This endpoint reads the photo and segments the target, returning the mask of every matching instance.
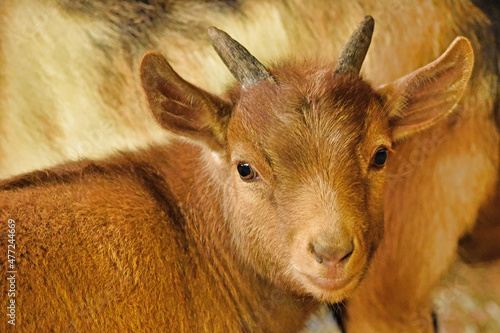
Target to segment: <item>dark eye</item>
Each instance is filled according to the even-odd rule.
[[[387,150],[387,148],[383,147],[379,147],[375,152],[375,153],[373,156],[373,160],[372,164],[377,167],[381,167],[386,163],[388,155]]]
[[[239,163],[237,167],[238,172],[240,175],[241,179],[248,181],[255,179],[258,175],[256,171],[250,164],[246,163]]]

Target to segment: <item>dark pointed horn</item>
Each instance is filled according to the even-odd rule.
[[[342,50],[335,69],[335,73],[339,74],[347,72],[351,72],[355,74],[359,74],[361,67],[366,55],[371,42],[374,26],[374,19],[370,16],[365,16],[363,20],[351,36],[349,40]]]
[[[263,81],[275,82],[275,80],[267,70],[255,57],[250,54],[248,50],[232,38],[225,32],[214,27],[210,27],[208,30],[208,36],[212,45],[224,63],[243,88],[246,89]]]

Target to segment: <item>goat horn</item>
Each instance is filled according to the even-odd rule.
[[[366,55],[371,42],[374,26],[374,19],[370,16],[365,16],[362,22],[358,26],[351,36],[349,40],[342,50],[335,69],[335,74],[341,74],[346,72],[350,72],[355,74],[359,74],[361,67]]]
[[[276,82],[267,70],[255,57],[250,54],[248,50],[223,31],[214,27],[210,27],[208,30],[208,36],[215,50],[226,66],[241,85],[245,89],[255,85],[262,81]]]

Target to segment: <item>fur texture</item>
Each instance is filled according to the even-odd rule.
[[[16,177],[0,184],[0,219],[16,221],[17,261],[12,268],[20,272],[15,299],[20,309],[16,323],[27,330],[136,330],[144,327],[178,331],[238,331],[291,332],[303,328],[308,315],[322,302],[338,302],[348,297],[359,283],[383,234],[383,201],[386,158],[377,158],[380,151],[385,155],[392,145],[449,115],[461,97],[472,71],[473,54],[469,41],[458,37],[443,56],[430,64],[376,91],[369,84],[353,73],[336,74],[334,63],[323,65],[314,62],[285,64],[270,70],[274,79],[243,88],[235,88],[225,96],[216,96],[194,86],[180,77],[158,52],[149,52],[143,57],[140,68],[141,79],[153,116],[161,126],[193,143],[176,143],[114,158],[104,162],[80,162]],[[448,105],[435,107],[438,94]],[[239,170],[242,165],[250,169],[251,178]],[[4,237],[2,242],[6,248],[12,238]]]
[[[18,277],[16,296],[18,311],[15,325],[27,331],[138,331],[150,329],[181,332],[224,331],[260,331],[264,332],[293,331],[302,326],[313,304],[309,298],[298,298],[283,290],[271,286],[244,264],[235,262],[235,253],[221,243],[220,234],[226,232],[223,225],[209,222],[222,220],[219,204],[209,186],[199,186],[205,176],[193,177],[190,162],[196,161],[199,151],[191,145],[177,143],[167,149],[155,148],[141,153],[119,157],[105,163],[83,162],[69,165],[50,171],[38,172],[3,183],[1,218],[13,218],[17,223],[16,236]],[[2,328],[6,330],[7,321],[2,321]],[[48,208],[47,202],[58,203]],[[261,308],[266,301],[270,308]],[[6,237],[1,244],[6,247]]]
[[[378,26],[364,69],[365,76],[375,84],[388,82],[423,65],[438,56],[456,35],[466,35],[474,46],[476,62],[470,87],[450,122],[396,146],[397,162],[391,165],[391,181],[386,194],[386,230],[384,242],[372,266],[375,273],[366,275],[366,286],[350,304],[352,321],[364,327],[360,331],[404,328],[416,324],[414,330],[430,328],[430,292],[455,256],[457,239],[474,224],[479,209],[492,195],[498,174],[499,137],[495,119],[498,114],[498,51],[492,48],[498,44],[495,21],[469,1],[389,1],[375,2],[358,0],[347,3],[338,1],[285,2],[250,1],[178,20],[188,22],[203,20],[198,26],[215,24],[231,32],[262,60],[293,54],[296,58],[307,54],[329,59],[336,54],[359,19],[366,14],[373,14]],[[134,29],[148,35],[138,39],[124,33],[105,10],[101,16],[56,5],[47,1],[24,0],[9,3],[1,8],[2,30],[0,64],[0,113],[1,133],[0,142],[1,170],[3,177],[81,157],[103,158],[117,149],[132,149],[165,140],[165,135],[144,112],[146,105],[138,88],[135,70],[141,54],[149,47],[163,50],[180,75],[211,92],[220,92],[230,79],[201,33],[191,34],[189,29],[158,26],[148,31],[149,26],[134,25]],[[496,202],[491,198],[489,206],[495,223]],[[191,15],[179,5],[178,15]]]
[[[16,324],[27,330],[123,331],[150,328],[175,331],[220,331],[285,332],[296,331],[303,327],[308,315],[319,304],[310,296],[335,302],[347,296],[358,283],[382,234],[382,173],[374,169],[367,181],[360,174],[344,175],[366,184],[345,195],[332,197],[341,185],[332,185],[333,173],[314,177],[326,162],[325,153],[352,154],[361,143],[361,136],[370,141],[387,137],[388,119],[383,126],[374,120],[381,118],[382,105],[371,87],[359,79],[338,80],[338,88],[333,83],[332,66],[322,72],[323,79],[317,88],[315,72],[309,65],[294,72],[291,68],[275,73],[285,88],[281,112],[255,103],[273,97],[266,86],[248,92],[231,94],[236,100],[226,106],[222,99],[212,105],[208,101],[217,97],[187,89],[179,76],[173,76],[149,55],[143,62],[143,80],[153,111],[162,125],[209,148],[197,148],[191,144],[176,142],[168,146],[132,153],[103,162],[80,162],[7,180],[1,184],[1,219],[14,219],[17,223],[17,267],[20,272],[16,300],[19,310]],[[291,136],[298,133],[293,125],[312,127],[299,132],[311,135],[308,139],[298,137],[296,142],[304,144],[318,143],[317,152],[294,148],[295,156],[311,167],[312,174],[283,169],[282,157],[272,157],[272,173],[268,174],[262,167],[265,162],[246,140],[251,138],[259,115],[265,117],[271,131],[281,124],[279,134]],[[310,252],[308,244],[320,238],[329,248],[344,240],[356,243],[352,254],[343,264],[331,267],[318,263]],[[328,133],[344,136],[334,125],[346,121],[362,127],[366,118],[367,123],[360,137],[347,136],[342,144],[331,147],[322,143]],[[237,104],[229,125],[220,127],[226,134],[218,135],[212,130],[215,139],[227,142],[218,146],[209,144],[204,128],[213,126],[205,112],[215,112],[214,122],[228,121],[223,111]],[[237,175],[235,163],[241,159],[250,159],[265,180],[247,184]],[[304,189],[304,195],[292,204],[303,209],[290,212],[291,201],[280,196],[289,193],[290,182]],[[165,120],[167,112],[184,114],[190,126],[201,125],[195,132]],[[165,109],[157,116],[156,89],[170,98],[173,104],[160,103]],[[299,97],[325,100],[317,106],[294,104]],[[319,196],[337,199],[336,218],[332,220],[328,214],[334,206],[328,201],[314,200]],[[275,133],[266,152],[272,156],[281,142]],[[367,167],[371,156],[362,155],[352,162]],[[301,112],[311,112],[312,124],[302,124]],[[187,100],[197,107],[198,114],[189,115],[186,111]],[[351,99],[342,99],[346,89],[353,89]],[[347,119],[338,115],[351,110],[358,110]],[[324,120],[315,120],[322,111]],[[344,206],[350,197],[357,200]],[[311,177],[323,184],[310,183]],[[311,86],[311,91],[296,90]],[[350,159],[342,159],[339,164],[348,163]],[[347,179],[343,187],[353,185]],[[312,159],[318,153],[320,160]]]
[[[486,261],[500,258],[500,210],[498,209],[500,202],[500,182],[497,182],[495,194],[485,203],[479,212],[477,222],[473,229],[461,240],[460,254],[466,261],[471,262]],[[487,70],[495,75],[495,77],[500,77],[500,7],[496,2],[488,0],[478,0],[473,2],[485,13],[491,23],[484,28],[480,40],[483,41],[484,55],[483,59],[488,63]],[[491,82],[491,86],[488,89],[492,95],[493,105],[493,114],[497,121],[497,125],[500,125],[500,86],[498,79]]]

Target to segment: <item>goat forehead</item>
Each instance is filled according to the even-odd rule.
[[[284,82],[276,85],[264,84],[243,97],[238,110],[242,125],[240,132],[247,132],[256,139],[255,143],[263,152],[271,163],[288,165],[295,168],[306,163],[311,167],[329,168],[333,159],[337,162],[348,162],[356,158],[357,149],[366,131],[367,123],[371,122],[373,105],[376,104],[377,97],[369,85],[358,78],[347,77],[335,78],[327,71],[316,76],[293,78],[281,78]]]
[[[329,68],[320,70],[298,73],[292,71],[278,72],[277,76],[278,84],[264,83],[254,87],[242,95],[237,111],[243,123],[254,131],[267,135],[276,132],[290,132],[299,131],[317,132],[319,136],[326,136],[331,132],[340,130],[344,132],[362,126],[369,115],[368,109],[377,96],[372,89],[371,86],[358,77],[346,76],[335,77]]]

